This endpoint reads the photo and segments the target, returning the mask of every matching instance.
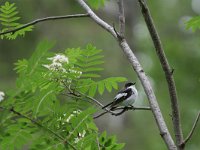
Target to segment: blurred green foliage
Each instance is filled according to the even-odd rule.
[[[187,22],[187,29],[192,28],[193,31],[195,31],[195,30],[200,28],[200,16],[195,16],[197,17],[194,17]]]
[[[25,58],[29,57],[34,50],[35,44],[42,39],[56,40],[57,44],[53,51],[63,50],[66,47],[73,47],[82,46],[89,42],[102,49],[105,56],[105,64],[103,64],[102,78],[110,76],[123,76],[132,81],[137,81],[137,87],[140,91],[140,102],[136,105],[144,105],[148,104],[146,97],[136,76],[128,62],[114,39],[106,32],[89,19],[85,18],[79,19],[64,20],[48,22],[36,26],[34,31],[26,34],[25,38],[19,38],[13,41],[0,40],[0,90],[6,91],[15,86],[16,73],[13,70],[13,64],[19,59]],[[174,75],[177,87],[181,114],[181,120],[184,134],[184,138],[188,134],[198,111],[200,103],[199,99],[200,95],[200,68],[199,70],[200,56],[199,31],[193,32],[186,29],[186,22],[185,18],[189,16],[199,16],[192,8],[191,1],[185,0],[180,1],[174,0],[161,0],[159,1],[147,1],[153,18],[171,66],[175,70]],[[170,116],[171,111],[168,90],[165,78],[153,46],[152,41],[149,35],[140,11],[137,1],[128,0],[124,3],[133,4],[126,6],[127,19],[126,30],[127,38],[134,52],[143,66],[145,71],[151,80],[164,116],[171,133],[173,133],[171,117]],[[125,149],[154,150],[165,149],[165,145],[161,138],[151,113],[139,111],[129,112],[122,116],[118,117],[107,116],[100,118],[96,122],[101,131],[106,130],[111,133],[116,134],[120,141],[126,143]],[[76,2],[70,0],[57,2],[52,0],[32,1],[20,0],[22,1],[15,1],[20,13],[21,21],[25,23],[38,18],[54,15],[70,14],[84,12]],[[115,1],[105,3],[106,9],[104,7],[97,12],[100,17],[112,24],[113,22],[117,24],[117,9]],[[186,149],[198,150],[200,146],[199,141],[200,136],[199,131],[199,124],[191,140],[186,147]],[[106,93],[100,97],[106,103],[112,100],[117,91],[110,94]],[[2,0],[0,3],[6,2]]]
[[[101,80],[94,81],[93,78],[100,76],[94,71],[99,71],[98,65],[103,63],[101,52],[103,52],[90,44],[89,44],[83,49],[77,48],[67,49],[64,54],[60,52],[57,54],[48,51],[54,46],[55,42],[41,41],[32,55],[29,59],[19,60],[16,64],[15,70],[17,71],[18,77],[16,81],[17,87],[9,91],[6,91],[6,97],[3,101],[1,97],[0,109],[2,114],[0,121],[1,132],[0,141],[0,150],[8,149],[10,150],[23,149],[26,145],[28,149],[55,149],[59,150],[70,149],[80,150],[85,149],[92,150],[104,149],[119,150],[123,148],[124,144],[118,144],[115,136],[109,137],[105,133],[100,136],[98,129],[95,124],[92,117],[96,110],[85,95],[86,94],[92,97],[99,91],[102,95],[106,88],[110,93],[113,85],[118,90],[118,82],[122,82],[126,78],[118,77],[112,77]],[[66,96],[61,99],[58,97],[63,95]],[[74,93],[70,96],[66,94]],[[38,142],[38,136],[41,137]],[[92,71],[93,74],[87,73]]]
[[[16,15],[20,12],[17,11],[17,6],[16,8],[15,3],[11,3],[11,5],[9,2],[5,2],[5,4],[3,5],[1,5],[0,10],[0,18],[1,24],[0,28],[1,28],[0,32],[4,32],[21,27],[23,25],[19,23],[16,21],[19,21],[20,17]],[[2,35],[1,34],[1,39],[6,38],[6,39],[10,39],[12,40],[17,38],[17,36],[24,36],[26,31],[32,31],[33,26],[29,26],[29,27],[24,28],[21,30],[15,32]]]

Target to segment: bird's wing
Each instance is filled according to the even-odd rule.
[[[132,90],[130,89],[125,89],[127,90],[123,90],[119,91],[117,95],[115,96],[114,101],[111,102],[107,104],[103,107],[101,108],[103,109],[109,106],[113,107],[114,106],[119,103],[125,99],[129,92],[130,91]]]
[[[131,96],[132,92],[133,92],[132,89],[128,88],[128,89],[123,90],[119,92],[118,93],[115,97],[114,100],[116,101],[113,101],[112,105],[111,103],[111,107],[112,107],[122,102],[126,99]]]

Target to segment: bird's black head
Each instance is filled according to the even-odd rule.
[[[131,86],[137,84],[134,82],[135,83],[129,82],[125,84],[125,88],[127,88]]]

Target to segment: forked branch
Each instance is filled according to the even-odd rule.
[[[129,46],[126,40],[123,38],[118,37],[112,26],[111,26],[96,15],[91,9],[84,1],[85,0],[76,0],[84,10],[88,13],[92,20],[96,22],[99,25],[110,33],[115,37],[124,53],[131,64],[141,82],[145,92],[148,98],[150,106],[156,122],[161,134],[164,141],[169,150],[176,150],[177,148],[169,132],[163,117],[160,109],[155,95],[152,87],[149,80],[144,71],[138,60]]]
[[[183,147],[184,147],[186,143],[190,140],[194,132],[196,127],[197,127],[197,124],[200,118],[200,111],[199,111],[196,118],[194,122],[191,130],[186,138],[180,146]]]

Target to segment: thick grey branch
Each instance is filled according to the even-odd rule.
[[[37,19],[33,21],[23,25],[21,27],[10,30],[3,32],[0,33],[0,35],[8,34],[9,33],[13,33],[20,30],[32,25],[42,22],[52,20],[66,19],[73,18],[87,17],[90,15],[86,14],[73,14],[75,15],[71,15],[57,16],[52,16],[43,18]]]
[[[158,56],[164,72],[165,72],[165,75],[168,85],[169,92],[171,101],[172,115],[173,124],[176,141],[177,145],[180,145],[183,141],[183,137],[180,119],[180,115],[179,110],[178,101],[175,83],[172,73],[172,69],[171,69],[166,56],[163,48],[161,42],[160,38],[156,30],[154,23],[147,5],[144,0],[138,0],[141,8],[142,13],[146,23],[152,39]]]
[[[89,7],[83,0],[76,0],[86,11],[94,21],[102,27],[113,35],[118,41],[120,46],[130,62],[139,78],[142,84],[149,101],[150,106],[152,111],[158,127],[162,136],[163,140],[164,140],[167,147],[171,150],[175,150],[177,149],[171,136],[169,132],[163,117],[161,112],[155,95],[149,80],[145,74],[145,73],[138,60],[130,48],[125,39],[121,38],[118,37],[112,26],[111,26],[98,17]]]
[[[119,14],[119,33],[121,37],[124,37],[125,35],[125,20],[124,11],[123,0],[118,0]]]

